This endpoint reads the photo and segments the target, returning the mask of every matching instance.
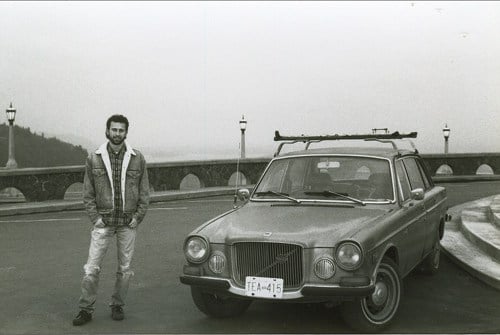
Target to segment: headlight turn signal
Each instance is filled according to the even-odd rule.
[[[209,266],[210,270],[216,274],[219,274],[223,272],[225,268],[226,264],[226,260],[225,256],[221,253],[219,252],[215,252],[217,253],[212,254],[209,260]]]
[[[323,257],[318,260],[315,263],[314,267],[314,271],[317,277],[321,279],[326,280],[334,276],[335,271],[335,267],[333,259],[327,257]]]

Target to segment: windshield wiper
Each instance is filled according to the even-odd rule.
[[[288,194],[272,191],[265,191],[261,192],[257,192],[254,194],[258,196],[263,195],[268,195],[270,194],[282,197],[283,198],[293,201],[296,203],[300,204],[301,202],[301,201],[295,198],[288,196]]]
[[[366,204],[364,201],[339,193],[328,190],[323,190],[325,191],[317,192],[303,192],[307,195],[319,194],[322,195],[326,196],[331,195],[340,197],[354,202],[362,205],[365,206]]]

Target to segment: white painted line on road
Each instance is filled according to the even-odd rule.
[[[234,200],[230,199],[226,199],[228,200],[196,200],[180,201],[174,201],[177,202],[184,202],[195,203],[199,203],[222,202],[231,202]]]
[[[79,221],[83,219],[79,218],[68,218],[66,219],[47,219],[29,220],[0,220],[0,223],[23,222],[27,223],[32,222],[41,222],[60,221]]]
[[[177,210],[186,210],[189,208],[187,207],[170,207],[164,208],[160,207],[158,208],[149,208],[148,210]]]

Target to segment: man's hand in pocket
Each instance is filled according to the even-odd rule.
[[[135,229],[137,227],[138,223],[135,217],[134,217],[129,224],[129,227],[133,229]]]
[[[94,225],[95,228],[103,228],[105,227],[105,223],[103,222],[102,218],[99,218]]]

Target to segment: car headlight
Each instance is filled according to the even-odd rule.
[[[335,270],[335,266],[332,258],[323,257],[316,261],[314,267],[314,271],[317,277],[321,279],[326,280],[334,276]]]
[[[209,267],[211,271],[217,274],[218,274],[222,273],[225,268],[226,264],[226,260],[225,256],[221,253],[217,252],[217,253],[212,254],[209,260]]]
[[[185,244],[184,249],[185,255],[188,261],[195,263],[201,263],[206,260],[209,254],[209,245],[206,239],[202,237],[198,236],[193,236],[188,239]]]
[[[351,271],[357,269],[361,265],[362,261],[362,252],[359,246],[352,242],[345,242],[340,244],[336,252],[336,259],[338,264],[342,269]]]

